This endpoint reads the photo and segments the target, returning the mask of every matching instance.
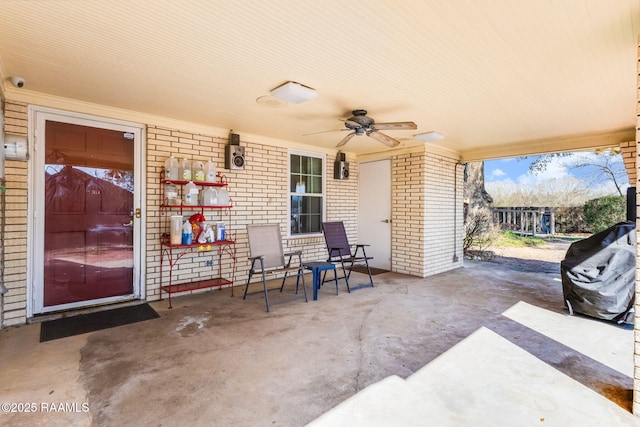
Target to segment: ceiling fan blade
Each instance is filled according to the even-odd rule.
[[[334,129],[336,130],[331,130],[315,132],[306,134],[301,135],[303,136],[307,136],[319,134],[331,132],[336,132],[347,131],[350,129]]]
[[[368,136],[375,139],[380,142],[390,147],[394,147],[401,143],[399,141],[380,132],[376,131],[372,131],[367,133]]]
[[[373,123],[373,127],[379,130],[401,130],[405,129],[409,130],[413,130],[417,129],[417,125],[413,122],[390,122],[388,123]]]
[[[356,132],[352,132],[344,137],[336,146],[336,147],[340,147],[346,144],[352,137],[356,135]]]

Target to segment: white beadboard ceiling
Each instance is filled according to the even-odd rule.
[[[0,89],[6,98],[19,99],[64,98],[237,132],[331,149],[347,132],[308,133],[344,128],[339,119],[350,118],[352,109],[365,109],[378,122],[415,121],[418,131],[384,131],[408,146],[418,144],[413,134],[434,130],[444,133],[446,139],[426,144],[457,152],[466,160],[612,144],[634,138],[637,116],[638,36],[640,32],[640,0],[351,0],[193,0],[31,1],[1,0],[0,5]],[[273,108],[255,102],[289,79],[317,89],[318,97],[306,103]],[[389,151],[385,145],[365,136],[353,138],[343,150],[357,154]],[[24,89],[13,88],[8,77],[17,75],[27,80]]]

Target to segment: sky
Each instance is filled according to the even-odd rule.
[[[521,184],[531,184],[538,180],[547,179],[553,177],[562,177],[568,175],[569,171],[559,162],[554,161],[552,166],[542,174],[534,175],[529,172],[529,165],[539,156],[531,156],[524,158],[513,158],[485,161],[485,182],[508,181]]]
[[[523,185],[533,185],[545,180],[566,178],[571,176],[589,182],[591,187],[594,185],[590,176],[592,176],[593,168],[577,168],[573,167],[577,159],[584,159],[595,161],[596,154],[589,152],[579,152],[570,157],[564,157],[554,158],[548,166],[545,171],[534,174],[529,172],[529,166],[538,156],[531,156],[524,158],[515,158],[485,161],[485,182],[511,182]],[[626,180],[624,184],[628,184]]]

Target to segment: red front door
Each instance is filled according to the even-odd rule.
[[[44,275],[43,306],[47,307],[102,299],[133,294],[133,225],[134,141],[126,132],[84,126],[47,120],[45,131],[45,166]]]

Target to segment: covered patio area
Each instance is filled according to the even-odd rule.
[[[165,300],[151,303],[161,318],[49,342],[39,343],[40,325],[34,324],[0,330],[0,402],[36,403],[36,413],[1,413],[3,425],[176,425],[261,426],[447,425],[637,425],[637,418],[631,415],[633,380],[633,331],[595,320],[569,315],[563,307],[559,272],[552,267],[541,272],[487,262],[465,261],[464,268],[422,279],[388,272],[374,276],[376,287],[347,293],[342,281],[339,296],[330,284],[322,288],[317,301],[297,301],[277,306],[267,314],[261,296],[231,298],[229,289],[176,298],[170,311]],[[42,404],[72,404],[63,411],[46,411]],[[354,272],[355,281],[365,277]]]

